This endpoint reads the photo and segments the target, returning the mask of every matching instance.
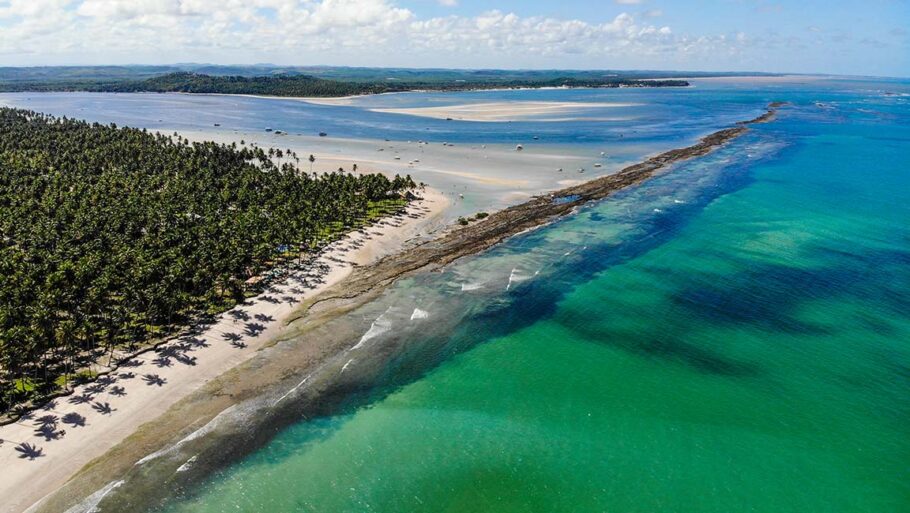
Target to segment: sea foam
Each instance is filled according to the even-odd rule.
[[[236,408],[238,405],[232,405],[221,412],[210,421],[200,428],[191,433],[173,445],[161,450],[152,453],[137,461],[134,465],[140,465],[170,453],[174,452],[187,442],[194,440],[212,431],[217,425],[221,418]]]
[[[94,513],[99,511],[97,507],[104,498],[112,491],[124,484],[124,480],[119,480],[117,481],[112,481],[86,498],[78,504],[68,509],[65,513]]]
[[[386,314],[392,309],[390,307],[372,323],[368,331],[364,334],[356,345],[350,349],[352,350],[360,348],[364,343],[391,330],[391,321],[386,318]]]

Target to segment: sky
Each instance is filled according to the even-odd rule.
[[[0,66],[208,63],[227,64],[334,65],[392,67],[626,69],[789,72],[910,77],[910,0],[284,0],[0,0]]]

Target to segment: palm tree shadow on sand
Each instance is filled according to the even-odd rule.
[[[157,386],[161,387],[167,383],[167,379],[163,378],[156,374],[145,374],[143,377],[143,381],[149,386]]]
[[[24,442],[15,447],[15,450],[20,453],[19,459],[23,459],[34,460],[40,457],[44,456],[42,449],[32,444]]]

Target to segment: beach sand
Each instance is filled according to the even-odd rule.
[[[614,157],[605,158],[598,155],[603,149],[610,155],[616,149],[606,143],[600,148],[594,148],[587,154],[567,154],[564,148],[548,146],[540,141],[523,141],[523,151],[516,151],[515,145],[502,145],[425,143],[420,141],[388,141],[372,139],[349,139],[334,137],[318,137],[293,134],[278,134],[256,131],[179,130],[180,135],[192,141],[208,140],[225,143],[244,141],[248,144],[294,150],[299,155],[301,170],[311,171],[307,158],[312,154],[315,158],[312,168],[314,172],[336,171],[341,168],[350,173],[356,163],[358,173],[381,172],[388,174],[410,174],[416,182],[425,182],[448,197],[453,206],[445,212],[445,219],[449,221],[481,211],[495,211],[515,204],[515,199],[560,189],[563,179],[590,179],[616,172],[632,162]],[[584,175],[577,172],[578,168],[586,168]],[[174,133],[164,128],[163,133]]]
[[[631,107],[639,105],[635,103],[613,102],[567,102],[545,101],[505,101],[444,105],[446,106],[403,108],[375,108],[363,107],[372,112],[398,114],[437,119],[448,119],[481,122],[503,122],[529,120],[544,122],[561,122],[582,119],[565,115],[575,114],[592,109],[597,109]],[[316,105],[337,106],[358,106],[358,99],[403,93],[381,93],[370,95],[356,95],[341,97],[277,97],[258,95],[228,95],[265,99],[294,100]],[[582,118],[589,121],[627,121],[635,118],[626,116],[613,117]],[[536,88],[540,90],[548,88]]]
[[[628,107],[636,105],[631,103],[624,103],[558,102],[528,101],[516,101],[514,102],[498,102],[461,104],[433,107],[403,108],[373,108],[368,110],[376,112],[408,115],[439,119],[448,119],[479,122],[505,122],[532,119],[536,121],[548,121],[553,120],[562,121],[568,119],[565,115],[593,109]],[[609,120],[623,120],[629,118],[617,117]]]
[[[197,443],[196,434],[229,409],[247,399],[257,398],[264,388],[293,380],[293,385],[271,404],[272,408],[302,386],[301,376],[339,356],[339,351],[350,347],[350,334],[341,333],[315,344],[301,340],[300,331],[364,303],[398,278],[431,266],[443,266],[458,258],[487,248],[510,236],[569,213],[583,202],[599,199],[615,191],[640,182],[674,162],[703,155],[748,131],[744,124],[709,135],[693,146],[669,151],[623,169],[621,173],[589,181],[558,193],[574,200],[556,203],[545,195],[497,212],[466,228],[452,230],[429,243],[407,247],[406,242],[417,240],[430,222],[405,216],[400,226],[381,224],[334,245],[320,258],[330,268],[324,282],[307,291],[294,291],[295,282],[280,284],[276,290],[256,298],[242,308],[244,317],[229,312],[221,316],[218,323],[197,338],[205,342],[183,352],[198,359],[192,366],[178,360],[162,366],[163,353],[150,353],[138,359],[140,367],[120,369],[135,375],[119,377],[115,385],[124,387],[127,397],[114,397],[112,387],[94,393],[93,402],[109,403],[113,411],[106,413],[88,404],[71,404],[67,398],[21,422],[0,428],[0,437],[8,440],[0,449],[0,462],[7,465],[0,486],[4,511],[20,511],[46,495],[52,495],[34,510],[60,512],[92,491],[115,485],[140,461],[156,457],[168,443],[173,449],[188,440]],[[62,415],[75,411],[86,418],[86,427],[59,426],[67,430],[66,437],[48,442],[34,433],[43,415]],[[423,204],[412,206],[411,210],[438,219],[448,200],[444,195],[431,191]],[[47,455],[31,460],[19,459],[10,445],[26,440],[45,449]],[[259,336],[250,336],[250,321],[268,323]],[[745,124],[765,122],[773,118],[774,104],[768,113]],[[166,381],[159,386],[154,380],[142,379],[144,374],[155,374]],[[77,473],[76,478],[58,493],[51,494]],[[350,360],[334,371],[335,376],[342,375]],[[245,347],[229,343],[238,334]],[[279,340],[298,341],[293,344],[269,344]],[[289,295],[301,305],[284,300]],[[87,392],[89,387],[80,387],[79,393]],[[355,269],[345,261],[360,264]],[[180,462],[185,466],[195,457]]]
[[[450,201],[437,191],[428,188],[421,199],[408,207],[410,215],[389,219],[350,235],[326,248],[316,261],[325,268],[317,277],[300,271],[243,305],[220,315],[215,323],[192,337],[181,337],[136,357],[133,366],[122,366],[110,375],[115,381],[105,386],[94,383],[77,387],[72,395],[60,398],[15,423],[0,427],[0,464],[4,469],[0,482],[1,512],[20,512],[57,489],[85,465],[108,451],[148,422],[154,420],[183,398],[255,355],[258,350],[280,337],[288,319],[300,303],[325,291],[348,276],[355,265],[365,266],[406,246],[407,241],[422,237],[436,225]],[[43,455],[31,460],[22,457],[14,448],[21,443],[29,443],[41,449]],[[44,423],[55,427],[48,438],[37,431]],[[75,402],[81,397],[92,398],[82,403]],[[66,435],[52,439],[61,429]]]
[[[387,255],[437,235],[457,217],[481,211],[495,211],[523,201],[536,194],[560,188],[570,176],[556,169],[588,166],[596,177],[591,163],[599,160],[597,156],[566,155],[532,143],[524,152],[505,146],[429,144],[416,141],[387,141],[219,131],[179,131],[180,135],[194,141],[240,142],[297,151],[302,169],[309,171],[308,155],[315,155],[312,172],[346,171],[373,172],[411,174],[415,180],[430,183],[423,200],[409,209],[418,219],[406,216],[389,225],[386,220],[329,247],[318,261],[327,267],[319,282],[300,273],[271,290],[250,300],[249,304],[221,315],[216,323],[188,341],[175,340],[135,358],[136,367],[122,367],[111,375],[116,381],[105,386],[86,385],[14,424],[0,426],[0,462],[6,469],[0,478],[0,512],[20,512],[56,490],[93,460],[104,455],[133,434],[144,432],[172,407],[250,361],[260,350],[285,336],[286,325],[301,304],[327,291],[350,275],[354,266],[367,266]],[[42,455],[32,460],[21,458],[15,447],[26,442],[41,449]],[[207,415],[198,406],[194,418],[181,418],[181,422],[194,423]],[[49,439],[37,431],[43,422],[53,427]],[[611,163],[596,172],[607,175],[623,163]],[[65,436],[53,438],[59,430],[65,430]],[[86,403],[72,402],[79,397],[86,397]],[[63,420],[77,420],[81,426]]]

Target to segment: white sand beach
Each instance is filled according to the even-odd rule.
[[[631,162],[620,159],[600,156],[600,149],[612,154],[614,149],[607,143],[587,154],[567,154],[564,148],[549,146],[543,141],[522,140],[523,150],[518,152],[514,145],[461,144],[417,141],[389,141],[373,139],[349,139],[330,136],[320,137],[259,131],[177,130],[181,136],[193,141],[213,141],[227,143],[243,141],[265,147],[290,149],[298,154],[301,170],[310,171],[308,156],[314,155],[313,172],[345,171],[363,173],[382,171],[388,174],[410,174],[416,182],[425,182],[449,198],[453,204],[444,214],[444,218],[451,221],[462,215],[470,215],[479,211],[491,212],[514,204],[516,199],[561,188],[561,181],[578,178],[589,179],[615,172]],[[576,171],[581,168],[586,169],[582,175]]]
[[[180,135],[191,140],[229,143],[241,141],[297,151],[301,168],[309,171],[308,155],[314,154],[313,172],[347,171],[372,172],[411,174],[415,181],[431,183],[422,200],[409,207],[410,216],[387,220],[332,245],[317,260],[323,270],[313,275],[300,271],[243,305],[219,316],[216,323],[195,336],[177,338],[134,359],[134,367],[121,367],[110,375],[111,379],[77,387],[74,394],[57,400],[16,423],[0,427],[0,463],[7,469],[0,478],[0,512],[20,512],[55,490],[93,459],[101,456],[149,422],[153,421],[183,398],[252,357],[258,350],[281,337],[286,321],[294,315],[295,305],[328,289],[349,275],[354,265],[367,265],[412,243],[437,233],[459,216],[484,211],[495,211],[545,191],[560,188],[577,177],[568,171],[586,165],[592,172],[586,178],[609,173],[623,164],[615,161],[594,170],[593,163],[603,160],[595,156],[566,155],[529,141],[523,152],[504,145],[462,145],[408,141],[386,141],[267,133],[179,130]],[[31,460],[15,449],[25,442],[41,453]]]
[[[380,97],[384,95],[395,95],[404,93],[391,92],[368,95],[355,95],[340,97],[280,97],[244,94],[223,95],[264,99],[300,101],[316,105],[361,107],[372,112],[397,114],[436,119],[445,119],[480,122],[506,122],[528,120],[540,122],[563,122],[583,119],[589,121],[633,121],[635,116],[604,116],[579,118],[577,114],[594,109],[634,107],[640,104],[625,102],[568,102],[546,101],[512,101],[467,103],[428,107],[369,107],[358,103],[359,99]],[[540,91],[553,88],[535,88]]]
[[[58,488],[85,465],[106,452],[142,426],[158,417],[174,404],[206,383],[249,359],[261,348],[280,335],[296,304],[335,285],[350,273],[354,265],[367,265],[405,246],[407,241],[424,235],[438,223],[450,200],[436,190],[426,188],[422,198],[408,207],[408,215],[387,219],[330,245],[306,271],[300,271],[266,289],[264,293],[219,316],[216,322],[193,335],[172,339],[154,350],[143,353],[95,383],[78,386],[72,395],[60,398],[14,423],[0,427],[0,465],[4,470],[0,477],[0,512],[21,512]],[[41,453],[30,459],[14,448],[28,443]]]
[[[514,101],[516,102],[494,102],[450,105],[434,107],[400,108],[375,108],[367,109],[375,112],[410,115],[438,119],[446,119],[481,122],[499,122],[518,121],[526,119],[533,119],[537,121],[560,120],[572,119],[565,116],[568,114],[581,112],[593,109],[618,108],[635,106],[635,103],[580,102]]]

